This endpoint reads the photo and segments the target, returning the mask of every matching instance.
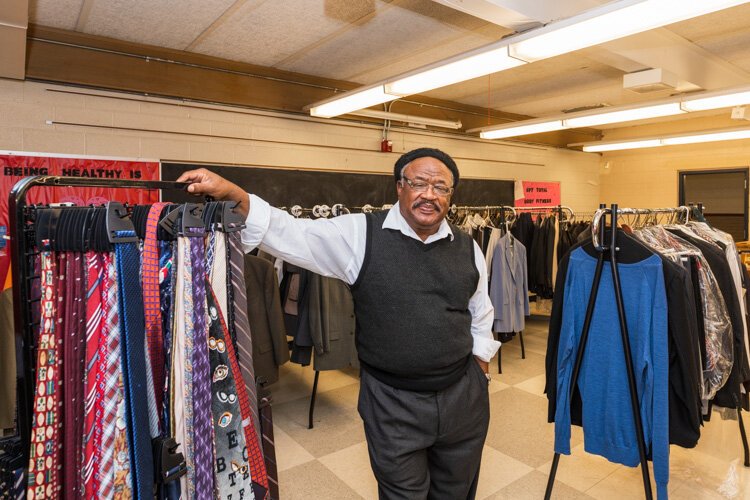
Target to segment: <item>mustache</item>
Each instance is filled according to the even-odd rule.
[[[440,208],[433,202],[425,200],[415,202],[412,206],[413,209],[416,209],[424,205],[428,205],[432,207],[435,211],[440,211]]]

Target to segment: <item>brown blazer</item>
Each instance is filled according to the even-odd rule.
[[[289,352],[281,307],[278,280],[272,263],[265,259],[247,254],[245,258],[244,276],[247,290],[248,316],[253,343],[252,347],[254,368],[256,377],[264,377],[269,385],[277,381],[279,377],[278,368],[289,360]]]

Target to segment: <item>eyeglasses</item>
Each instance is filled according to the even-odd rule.
[[[411,189],[416,192],[421,193],[427,192],[430,187],[431,187],[434,193],[439,196],[444,197],[451,195],[454,191],[453,187],[449,187],[442,184],[435,185],[424,181],[408,179],[406,176],[402,176],[402,180],[406,182]]]

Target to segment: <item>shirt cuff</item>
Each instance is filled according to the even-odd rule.
[[[475,335],[473,335],[473,346],[472,353],[483,361],[490,362],[501,346],[501,342],[495,340],[491,338]]]
[[[245,227],[241,233],[241,239],[246,251],[247,252],[259,246],[268,230],[270,221],[271,209],[270,205],[264,200],[254,195],[249,194],[249,212],[245,222]]]

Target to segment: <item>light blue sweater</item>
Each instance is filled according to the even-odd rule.
[[[666,499],[669,474],[667,306],[661,259],[654,255],[638,263],[618,265],[647,453],[652,453],[658,499]],[[613,462],[636,467],[640,462],[621,338],[610,265],[605,263],[578,383],[582,399],[584,446],[587,452],[603,456]],[[597,260],[587,254],[581,247],[571,253],[566,279],[563,318],[558,352],[557,405],[555,420],[555,452],[570,455],[570,384]]]

